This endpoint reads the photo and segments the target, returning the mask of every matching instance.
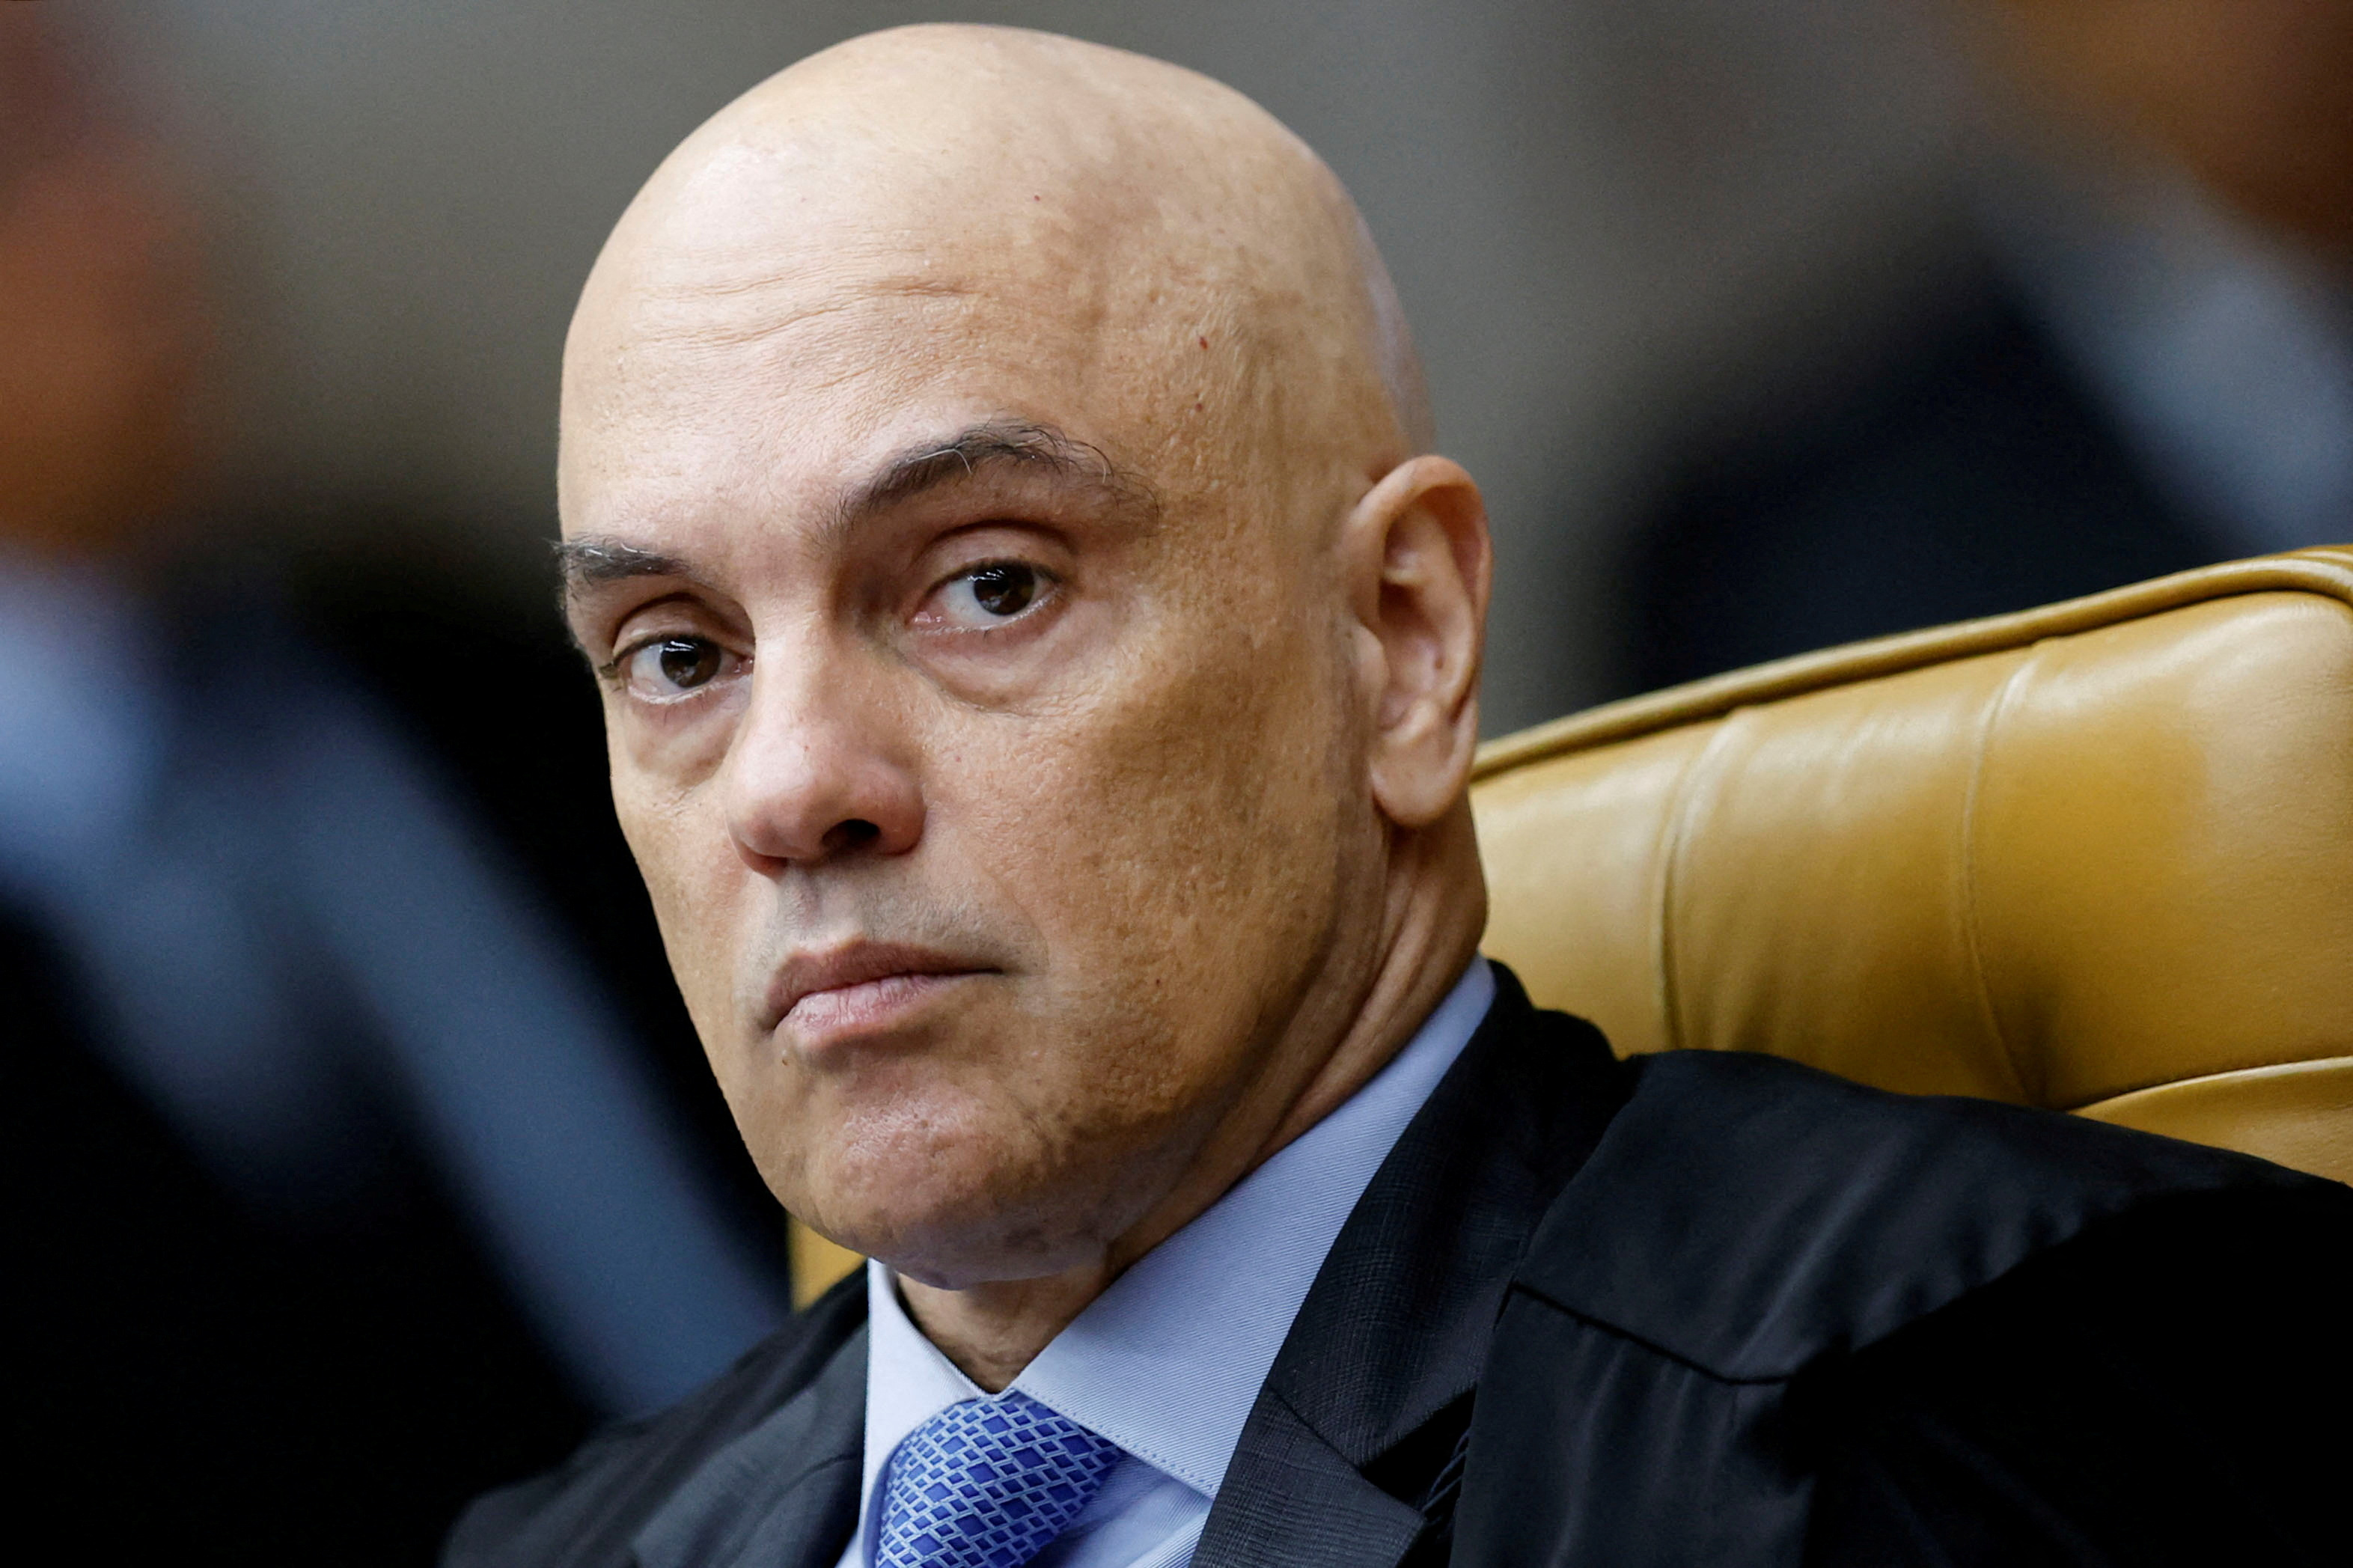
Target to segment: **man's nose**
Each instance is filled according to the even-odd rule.
[[[913,848],[921,837],[925,808],[908,746],[887,698],[820,672],[795,673],[772,666],[755,668],[750,707],[727,756],[725,787],[731,837],[744,864],[765,874],[852,855],[895,855]]]

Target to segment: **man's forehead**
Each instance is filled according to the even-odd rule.
[[[665,330],[714,341],[767,335],[852,310],[887,332],[892,306],[1005,306],[989,331],[1029,353],[1105,338],[1162,350],[1188,337],[1176,328],[1214,312],[1231,318],[1271,278],[1282,296],[1299,298],[1302,203],[1275,189],[1324,180],[1313,158],[1244,99],[1171,68],[1063,41],[953,30],[854,46],[795,68],[721,115],[672,154],[626,214],[592,275],[575,338],[605,344]],[[1015,68],[991,70],[960,57],[1008,54]],[[930,331],[954,326],[955,310],[931,312]]]
[[[1166,378],[1131,373],[1043,311],[949,291],[869,291],[801,298],[781,308],[699,321],[691,310],[618,341],[616,352],[583,356],[586,367],[566,380],[563,457],[567,513],[582,503],[634,506],[687,487],[726,491],[747,504],[861,487],[913,453],[960,449],[969,435],[997,427],[1054,433],[1027,444],[1036,451],[1121,451],[1141,460],[1134,437]]]
[[[937,433],[863,458],[850,465],[833,490],[808,495],[793,517],[762,516],[763,534],[783,526],[818,545],[839,542],[869,520],[935,492],[976,485],[1023,485],[1082,500],[1092,511],[1143,526],[1157,519],[1162,502],[1147,478],[1058,426],[1007,415],[940,426]],[[593,521],[570,527],[559,554],[568,588],[575,590],[637,575],[695,575],[682,553],[670,553],[680,535],[725,538],[741,531],[716,518],[717,529],[666,528],[663,506],[633,509],[623,501],[606,526]]]
[[[1043,219],[1008,226],[968,212],[961,224],[907,211],[834,210],[774,195],[741,204],[712,223],[666,224],[616,248],[584,297],[566,356],[566,428],[627,416],[635,405],[787,405],[813,396],[832,404],[949,392],[998,405],[1060,396],[1116,397],[1119,375],[1148,369],[1200,307],[1186,302],[1180,284],[1074,240],[1068,224]]]
[[[736,271],[674,269],[584,310],[568,359],[564,412],[563,483],[566,514],[677,504],[679,487],[731,491],[738,503],[789,499],[805,507],[820,492],[860,486],[906,453],[954,444],[965,431],[1001,422],[1055,431],[1091,451],[1120,450],[1142,465],[1157,438],[1140,436],[1172,398],[1189,408],[1208,393],[1208,355],[1179,356],[1182,384],[1172,383],[1166,341],[1194,323],[1174,320],[1171,300],[1133,300],[1078,270],[1010,278],[962,268],[955,259],[863,244],[815,257],[725,258]]]
[[[922,380],[926,371],[997,365],[1009,374],[1029,368],[1066,376],[1081,366],[1133,358],[1152,338],[1149,290],[1125,290],[1077,272],[962,267],[953,251],[888,256],[837,251],[800,265],[788,257],[725,272],[676,273],[615,297],[575,327],[567,379],[577,387],[610,382],[620,387],[681,374],[706,382],[712,374],[765,377],[776,391],[807,380],[829,384],[858,374]]]
[[[765,486],[785,468],[846,469],[849,450],[906,412],[1018,415],[1116,452],[1175,497],[1281,468],[1289,451],[1303,474],[1356,469],[1372,458],[1330,459],[1324,447],[1390,446],[1358,228],[1344,195],[1307,151],[1244,99],[1172,68],[1057,40],[1002,40],[951,31],[861,45],[796,68],[690,139],[640,194],[596,265],[566,349],[563,468],[567,524],[586,489],[700,470]],[[1003,71],[941,61],[974,44],[1011,62]]]
[[[1120,449],[1074,400],[1006,400],[975,396],[830,397],[819,393],[799,407],[780,399],[773,408],[749,399],[741,418],[667,421],[649,431],[624,418],[616,429],[566,427],[563,470],[566,532],[733,517],[795,518],[817,524],[894,505],[955,480],[986,479],[998,485],[1048,479],[1064,488],[1092,484],[1108,496],[1156,494],[1144,468],[1111,453]]]
[[[965,146],[921,147],[889,142],[769,133],[682,149],[632,205],[600,258],[588,293],[649,300],[743,295],[751,310],[851,289],[876,295],[989,291],[1054,280],[1071,285],[1155,268],[1136,252],[1168,247],[1135,184],[1082,162],[1038,156],[976,159]]]

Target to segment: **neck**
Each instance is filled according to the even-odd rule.
[[[1282,1043],[1269,1052],[1265,1070],[1208,1139],[1187,1172],[1146,1217],[1083,1266],[1046,1276],[946,1289],[902,1278],[898,1284],[910,1315],[929,1339],[980,1388],[997,1393],[1134,1261],[1190,1221],[1260,1165],[1342,1105],[1393,1058],[1441,1002],[1472,956],[1485,921],[1485,900],[1467,805],[1429,829],[1401,837],[1395,848],[1375,955],[1303,1007]]]

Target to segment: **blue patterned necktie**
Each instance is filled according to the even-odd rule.
[[[1117,1446],[1016,1390],[991,1398],[960,1403],[932,1417],[905,1439],[887,1465],[876,1568],[1019,1568],[1061,1533],[1084,1508],[1123,1452]]]

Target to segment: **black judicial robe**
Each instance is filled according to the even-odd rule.
[[[1693,1052],[1618,1062],[1589,1025],[1535,1009],[1506,973],[1492,1013],[1377,1175],[1327,1259],[1258,1400],[1193,1559],[1202,1568],[1713,1564],[2271,1563],[2353,1560],[2342,1482],[2352,1462],[2353,1364],[2346,1336],[2353,1191],[2245,1158],[2059,1116],[1977,1101],[1887,1095],[1766,1057]],[[831,1568],[855,1524],[863,1420],[864,1290],[853,1279],[684,1405],[596,1438],[564,1468],[477,1502],[450,1538],[448,1565]]]

